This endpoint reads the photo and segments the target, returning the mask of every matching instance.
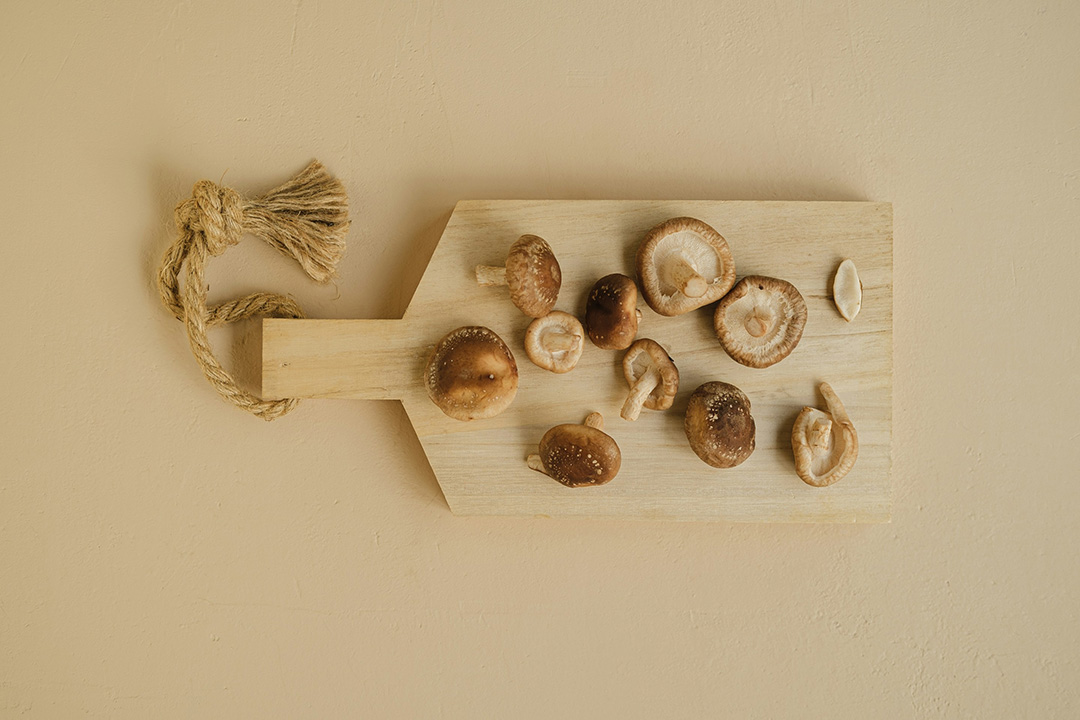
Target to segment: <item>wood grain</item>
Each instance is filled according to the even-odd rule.
[[[263,395],[326,398],[401,399],[453,512],[463,514],[575,515],[774,522],[888,522],[891,508],[892,365],[892,209],[889,203],[665,201],[465,201],[458,203],[403,320],[265,320],[263,334]],[[557,376],[531,364],[522,347],[529,320],[510,303],[505,288],[478,287],[472,271],[477,264],[501,264],[510,245],[521,233],[539,234],[552,245],[565,276],[557,308],[583,318],[585,296],[595,279],[614,271],[633,276],[635,250],[649,228],[679,214],[698,217],[716,228],[730,244],[739,276],[761,274],[784,278],[800,288],[810,313],[801,343],[787,359],[763,371],[739,366],[724,353],[712,332],[712,306],[675,318],[660,317],[643,304],[639,336],[656,339],[668,350],[680,370],[681,386],[675,405],[667,412],[644,411],[636,422],[623,421],[618,414],[627,390],[620,368],[622,353],[587,346],[575,371]],[[464,423],[447,418],[428,399],[422,386],[422,369],[433,346],[446,332],[462,325],[485,325],[499,334],[514,351],[520,370],[520,390],[511,408],[495,418]],[[744,465],[720,471],[703,464],[689,448],[682,427],[687,398],[698,385],[711,379],[731,382],[748,394],[757,426],[757,449]],[[860,456],[851,474],[827,489],[807,487],[795,474],[789,438],[791,425],[803,405],[824,406],[815,388],[822,379],[830,383],[846,405],[860,436]],[[610,485],[571,490],[526,467],[525,460],[549,426],[580,421],[593,409],[602,412],[623,454],[622,471]],[[853,323],[845,322],[831,301],[831,279],[842,258],[854,259],[864,285],[863,310]]]

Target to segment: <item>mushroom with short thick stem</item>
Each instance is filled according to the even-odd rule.
[[[712,227],[700,220],[685,217],[671,219],[651,229],[639,248],[637,256],[637,272],[642,284],[642,292],[649,306],[658,313],[665,316],[680,315],[718,300],[731,288],[735,281],[735,266],[730,249],[725,239]]]
[[[571,371],[576,365],[583,351],[585,333],[580,322],[572,315],[559,311],[553,311],[543,317],[535,319],[530,323],[525,336],[525,347],[527,355],[533,363],[542,368],[555,373],[565,373]]]
[[[760,276],[748,276],[740,280],[718,304],[714,314],[714,330],[725,351],[737,362],[752,368],[763,368],[773,365],[789,355],[801,339],[807,318],[807,307],[801,294],[791,283],[775,278]]]
[[[610,436],[603,432],[603,419],[600,413],[592,412],[582,425],[566,424],[555,426],[546,432],[539,444],[539,453],[530,455],[526,461],[531,469],[544,473],[568,487],[596,486],[607,483],[617,475],[621,465],[621,453],[617,444]]]
[[[861,309],[862,293],[863,287],[854,262],[850,259],[845,259],[838,268],[833,280],[833,299],[838,310],[847,322],[853,321]]]
[[[449,417],[464,421],[493,417],[507,408],[515,397],[518,386],[518,370],[513,354],[499,336],[488,328],[479,326],[465,326],[450,332],[437,343],[426,367],[425,383],[429,397]]]
[[[749,399],[739,388],[728,383],[713,381],[700,385],[690,397],[685,416],[684,429],[691,448],[704,463],[717,468],[732,468],[744,462],[754,451],[756,430]]]
[[[666,351],[654,340],[643,338],[635,342],[627,351],[623,360],[623,369],[630,391],[620,413],[625,420],[632,421],[637,419],[643,407],[656,410],[665,410],[671,407],[679,386],[679,373],[674,363]]]
[[[562,279],[560,266],[549,244],[539,236],[528,234],[522,236],[511,246],[504,267],[479,265],[475,269],[477,283],[485,286],[508,285],[512,302],[524,313],[531,317],[542,317],[552,310],[557,301]]]
[[[597,347],[604,349],[625,349],[630,346],[636,336],[641,315],[637,307],[638,287],[630,277],[617,273],[612,273],[599,279],[593,286],[587,298],[585,326],[590,338]]]
[[[858,438],[853,424],[838,396],[828,383],[823,382],[818,386],[829,410],[825,411],[805,406],[795,421],[792,431],[792,445],[797,475],[806,483],[815,487],[828,486],[842,479],[853,467],[858,455]]]

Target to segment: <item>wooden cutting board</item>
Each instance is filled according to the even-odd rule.
[[[405,316],[399,320],[263,320],[263,394],[267,397],[394,399],[402,401],[452,511],[459,514],[571,515],[766,522],[888,522],[891,508],[892,365],[892,206],[888,203],[836,202],[618,201],[461,201],[456,207]],[[809,316],[801,342],[789,357],[768,369],[752,369],[736,364],[721,348],[712,330],[713,305],[676,318],[661,317],[639,301],[643,315],[637,337],[653,338],[666,348],[680,370],[681,386],[674,407],[664,412],[644,410],[636,422],[623,421],[618,414],[628,390],[620,368],[623,351],[602,351],[588,342],[576,370],[560,376],[533,366],[523,349],[524,334],[530,321],[510,302],[506,288],[478,286],[473,272],[477,264],[501,265],[512,242],[527,232],[546,238],[560,262],[564,279],[557,308],[584,318],[585,297],[597,278],[616,271],[634,277],[634,255],[647,230],[670,217],[696,216],[716,228],[730,244],[738,275],[759,274],[783,278],[797,286],[807,302]],[[514,352],[520,372],[519,392],[510,408],[494,418],[461,423],[446,416],[426,397],[422,372],[435,343],[447,332],[463,325],[485,325],[499,334]],[[707,467],[689,448],[683,430],[683,414],[691,391],[709,379],[734,383],[749,396],[757,428],[757,449],[743,465],[724,470]],[[825,407],[815,388],[823,380],[830,383],[844,402],[859,434],[860,454],[852,473],[826,489],[807,486],[795,474],[790,441],[791,426],[804,404]],[[525,465],[546,430],[559,423],[581,422],[590,411],[600,411],[623,456],[621,472],[609,485],[569,489]],[[831,278],[842,259],[855,261],[864,286],[862,312],[851,324],[842,319],[831,299]]]

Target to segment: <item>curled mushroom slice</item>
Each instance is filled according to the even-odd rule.
[[[515,397],[518,385],[518,369],[512,353],[499,336],[488,328],[477,326],[465,326],[450,332],[437,343],[426,367],[425,382],[429,397],[449,417],[464,421],[493,417],[507,408]]]
[[[581,324],[576,317],[562,311],[554,311],[542,317],[535,319],[530,323],[525,336],[525,347],[527,355],[533,363],[542,368],[555,373],[565,373],[571,371],[576,365],[583,351],[585,334]]]
[[[856,431],[841,401],[828,383],[822,382],[819,387],[828,411],[805,406],[796,419],[792,431],[792,442],[796,471],[801,479],[811,486],[822,487],[830,485],[840,480],[851,470],[858,456],[858,440]]]
[[[665,316],[680,315],[718,300],[731,288],[735,281],[735,265],[726,240],[712,227],[694,218],[680,217],[669,220],[651,229],[639,248],[637,259],[637,271],[642,283],[642,292],[649,306],[658,313]]]
[[[783,280],[761,276],[746,276],[718,303],[714,316],[714,330],[725,351],[737,362],[753,368],[763,368],[773,365],[789,355],[801,339],[807,318],[807,305],[794,285]]]
[[[539,444],[539,453],[530,455],[527,461],[530,468],[548,475],[559,482],[569,487],[595,486],[607,483],[617,475],[621,465],[621,453],[617,444],[610,436],[603,432],[603,417],[595,412],[590,414],[583,425],[567,424],[555,426],[546,432]]]
[[[549,244],[539,236],[526,234],[521,236],[511,247],[504,267],[479,265],[475,271],[478,284],[487,286],[508,285],[512,302],[524,313],[531,317],[541,317],[550,312],[556,303],[561,285],[561,269]]]
[[[855,319],[861,309],[862,293],[862,284],[855,265],[851,259],[845,259],[838,268],[833,283],[833,294],[835,305],[843,317],[849,322]]]
[[[625,349],[630,346],[637,334],[640,313],[637,309],[637,287],[632,279],[622,274],[614,273],[600,278],[593,286],[588,296],[586,307],[586,320],[585,324],[589,337],[597,347],[604,349]]]
[[[713,381],[700,385],[690,397],[685,416],[684,429],[691,448],[704,463],[717,468],[732,468],[744,462],[754,451],[756,440],[756,428],[749,399],[739,388],[728,383]]]
[[[621,411],[621,417],[631,422],[637,419],[643,407],[656,410],[665,410],[671,407],[679,386],[679,373],[671,358],[659,344],[651,339],[644,338],[635,342],[628,350],[623,360],[623,369],[630,391]]]

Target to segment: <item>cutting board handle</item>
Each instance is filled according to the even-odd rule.
[[[427,350],[415,337],[408,320],[322,320],[265,318],[262,324],[262,393],[264,398],[317,398],[402,399],[421,378]]]

